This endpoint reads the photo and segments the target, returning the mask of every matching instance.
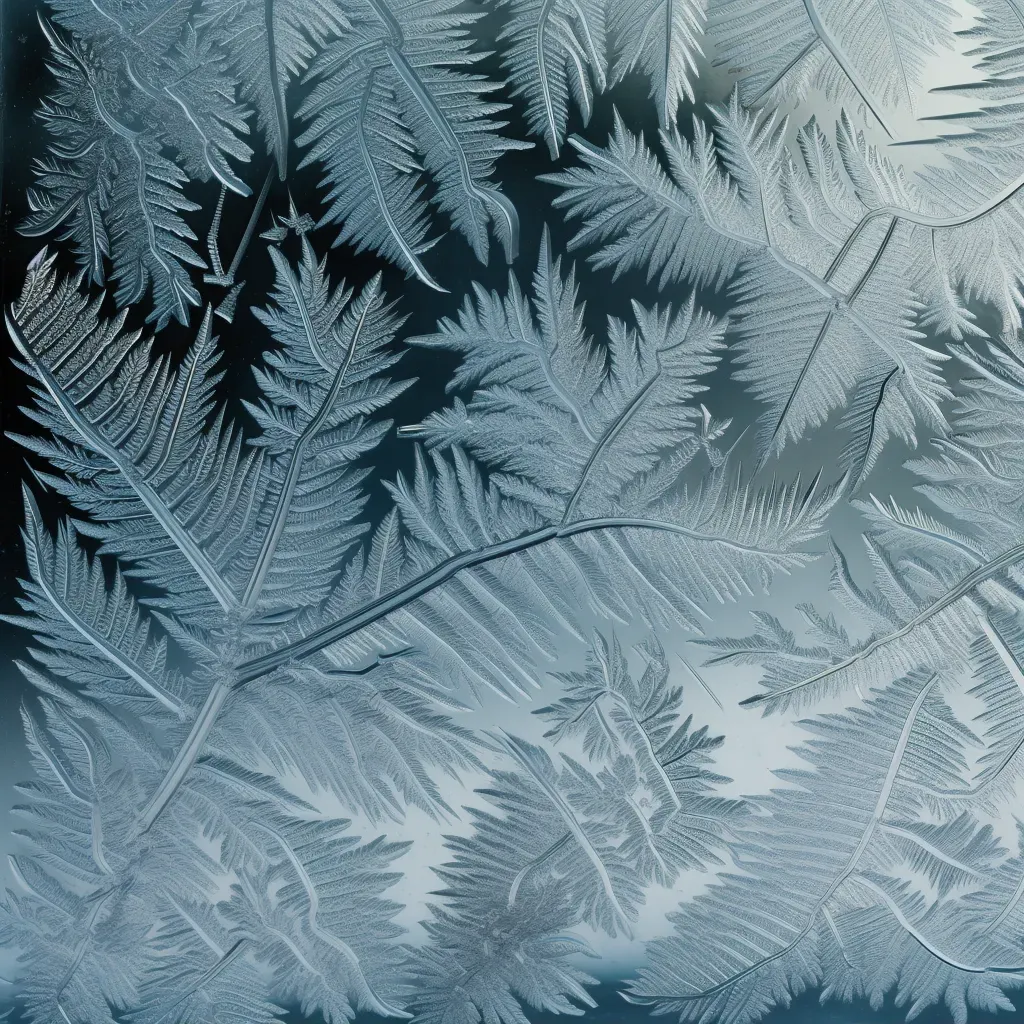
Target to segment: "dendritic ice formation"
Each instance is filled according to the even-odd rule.
[[[270,1024],[287,1010],[336,1023],[362,1012],[432,1024],[524,1024],[537,1009],[580,1016],[595,1005],[587,962],[602,934],[635,951],[623,998],[694,1024],[747,1024],[811,988],[825,999],[894,999],[910,1018],[941,1002],[959,1024],[972,1012],[1013,1008],[1024,964],[1024,508],[1024,8],[1015,0],[85,0],[39,0],[37,33],[52,79],[20,232],[45,239],[5,316],[10,356],[31,391],[17,442],[26,448],[21,614],[5,616],[31,638],[21,719],[35,775],[23,784],[0,938],[18,957],[4,985],[32,1024]],[[765,738],[783,725],[803,740],[760,793],[728,788],[747,752],[729,738],[761,711]],[[436,880],[413,936],[394,893],[425,861]],[[655,890],[671,912],[654,932],[641,913]],[[724,626],[720,609],[739,600],[753,632]],[[408,821],[444,831],[440,853]],[[234,395],[228,366],[246,368],[247,386]]]

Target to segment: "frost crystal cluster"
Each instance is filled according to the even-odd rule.
[[[971,1012],[1013,1008],[1024,976],[1024,572],[1024,8],[1014,0],[330,0],[30,0],[50,76],[20,233],[48,245],[24,263],[21,294],[4,310],[9,358],[29,383],[18,443],[26,448],[21,615],[6,616],[31,638],[22,719],[34,777],[22,784],[0,943],[17,954],[8,991],[31,1024],[270,1024],[287,1011],[339,1023],[363,1012],[425,1024],[525,1024],[536,1010],[578,1015],[592,1008],[596,949],[613,947],[636,968],[620,995],[684,1023],[747,1024],[809,989],[826,999],[894,999],[909,1019],[939,1003],[961,1024]],[[768,751],[761,790],[736,788],[754,746]]]

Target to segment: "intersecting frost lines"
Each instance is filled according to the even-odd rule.
[[[983,0],[974,12],[936,0],[676,0],[52,0],[35,11],[54,86],[38,107],[47,138],[23,205],[22,235],[47,238],[5,314],[13,361],[25,378],[24,576],[16,624],[31,636],[22,719],[35,778],[19,786],[22,819],[1,921],[4,944],[19,953],[11,991],[38,1024],[269,1022],[288,1009],[338,1022],[362,1012],[439,1024],[522,1024],[534,1010],[581,1015],[593,1006],[598,938],[628,945],[643,966],[621,995],[684,1021],[746,1023],[811,987],[825,999],[894,998],[910,1017],[943,1001],[959,1023],[972,1010],[1007,1009],[1024,978],[1024,850],[1013,810],[1024,772],[1024,500],[1022,295],[1021,12],[1014,0]],[[723,795],[745,752],[729,739],[753,707],[803,734],[798,763],[745,799]],[[426,860],[441,888],[419,893],[419,936],[395,896]],[[246,360],[254,385],[241,403],[225,394],[226,354]],[[402,367],[454,367],[446,400]],[[753,606],[753,632],[724,627],[721,605]],[[644,910],[654,895],[673,909],[656,935]],[[753,694],[723,669],[758,666]],[[880,470],[908,458],[896,497]],[[695,667],[688,640],[719,669],[710,681]],[[937,78],[948,62],[974,69],[964,82]],[[229,258],[222,248],[238,209],[244,226]],[[431,820],[444,837],[440,852],[414,824]]]

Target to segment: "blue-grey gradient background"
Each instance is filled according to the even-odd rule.
[[[46,143],[33,111],[51,85],[44,63],[45,44],[36,21],[37,0],[6,0],[3,16],[3,169],[0,235],[3,304],[6,308],[19,291],[25,265],[40,247],[40,240],[22,238],[15,228],[27,211],[26,190],[31,182],[30,158],[42,155]],[[693,634],[661,635],[687,693],[687,712],[727,738],[719,769],[735,780],[725,790],[732,794],[764,792],[773,784],[770,770],[798,763],[790,748],[802,739],[799,728],[788,717],[765,719],[736,705],[757,686],[755,669],[700,670],[725,707],[723,711],[687,674],[682,659],[698,666],[707,654],[687,643]],[[451,233],[428,254],[428,264],[451,293],[439,296],[369,253],[356,257],[345,246],[331,252],[331,277],[358,283],[382,269],[388,295],[400,298],[407,336],[431,332],[439,317],[455,315],[472,281],[504,292],[508,270],[498,256],[488,268],[480,265],[460,238]],[[19,825],[9,809],[19,800],[13,784],[29,775],[19,715],[21,701],[32,698],[14,662],[25,657],[29,639],[23,631],[0,622],[0,885],[8,883],[7,854],[18,847],[10,832]],[[574,163],[570,147],[554,166],[543,143],[530,152],[511,154],[499,164],[498,176],[522,218],[521,255],[513,270],[528,289],[544,224],[550,227],[555,251],[564,251],[572,229],[550,205],[556,190],[535,180],[538,175]],[[0,613],[13,613],[25,556],[20,538],[22,481],[30,480],[53,527],[62,505],[32,481],[23,450],[5,436],[0,443]],[[249,250],[238,316],[232,326],[218,322],[227,373],[221,392],[237,411],[239,400],[252,394],[250,367],[260,356],[266,333],[248,311],[249,303],[263,304],[272,269],[258,239]],[[828,560],[823,558],[798,575],[778,580],[769,601],[763,594],[712,611],[708,633],[744,633],[750,630],[749,610],[770,607],[791,629],[801,630],[795,604],[812,598],[827,607]],[[591,333],[600,340],[608,314],[628,318],[631,298],[647,305],[685,300],[687,288],[659,293],[638,274],[625,275],[612,286],[609,272],[590,272],[579,254],[578,277]],[[417,837],[418,847],[400,863],[407,876],[393,895],[408,905],[401,918],[415,941],[426,891],[437,886],[429,866],[443,860],[440,833],[454,830],[413,812],[403,837]],[[445,401],[444,389],[455,363],[444,354],[411,350],[400,368],[420,380],[389,411],[398,423],[413,423]],[[594,117],[585,129],[576,118],[571,127],[600,145],[608,138],[614,105],[632,126],[653,139],[657,128],[645,81],[631,77],[598,102]],[[765,468],[764,481],[823,472],[826,482],[839,476],[834,462],[845,441],[830,426]],[[595,994],[600,1006],[588,1016],[601,1024],[647,1017],[647,1011],[619,1001],[612,980],[626,976],[636,964],[637,950],[595,940],[606,959],[589,968],[609,980]],[[18,410],[29,398],[26,376],[10,367],[14,347],[4,333],[4,367],[0,377],[0,428],[30,434],[36,426]],[[727,358],[704,400],[715,417],[733,417],[733,440],[758,412],[744,392],[730,380]],[[865,1004],[819,1006],[813,992],[774,1012],[768,1020],[863,1022],[874,1012]],[[891,445],[864,491],[912,503],[909,479],[900,467],[907,451]],[[860,518],[852,507],[844,507],[833,516],[832,535],[865,581],[868,575],[859,540]],[[636,936],[641,939],[667,931],[664,916],[697,880],[683,880],[677,893],[653,894]],[[411,466],[412,446],[391,433],[379,453],[379,478],[388,479]],[[292,174],[288,184],[300,209],[316,213],[316,168]],[[229,196],[221,245],[228,253],[243,230],[250,206]],[[174,323],[162,333],[157,345],[180,353],[192,334]],[[722,72],[702,78],[703,97],[721,98],[729,84]],[[276,183],[260,228],[269,226],[269,212],[287,212],[287,191]],[[728,295],[701,294],[701,305],[718,314],[729,311]],[[269,163],[258,154],[245,176],[258,187]],[[518,104],[510,113],[510,135],[528,138]],[[377,481],[369,514],[378,516],[385,507],[385,492]],[[334,237],[330,227],[312,236],[318,251],[323,253]],[[210,210],[217,191],[199,188],[194,194]],[[533,729],[526,707],[509,728]],[[750,431],[736,453],[752,465]],[[803,109],[793,119],[800,124],[813,112],[824,119],[830,111]],[[921,1016],[926,1021],[949,1019],[943,1008]],[[888,1020],[904,1017],[889,1004],[879,1014]],[[73,269],[66,246],[59,246],[65,272]],[[9,958],[0,950],[0,975],[10,971]],[[949,75],[967,70],[953,62],[944,69]],[[133,312],[129,326],[141,326],[142,316]],[[547,1023],[549,1015],[532,1014],[533,1021]],[[913,150],[901,150],[901,158],[915,159]],[[478,724],[490,725],[485,707]],[[552,695],[540,691],[536,707]]]

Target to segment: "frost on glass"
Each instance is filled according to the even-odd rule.
[[[0,937],[16,957],[5,985],[34,1024],[268,1024],[288,1011],[339,1022],[364,1012],[432,1024],[523,1024],[535,1011],[586,1014],[599,978],[618,975],[624,999],[685,1022],[747,1024],[810,989],[824,1000],[893,999],[909,1018],[939,1002],[954,1016],[1011,1007],[1024,978],[1024,834],[1015,816],[1024,775],[1024,347],[1022,341],[1024,16],[1014,0],[709,0],[114,0],[48,0],[35,5],[50,78],[20,232],[47,245],[18,269],[24,285],[5,313],[10,358],[28,382],[24,432],[22,614],[8,617],[31,637],[21,718],[34,777],[21,784]],[[249,380],[237,395],[229,369],[242,360]]]

